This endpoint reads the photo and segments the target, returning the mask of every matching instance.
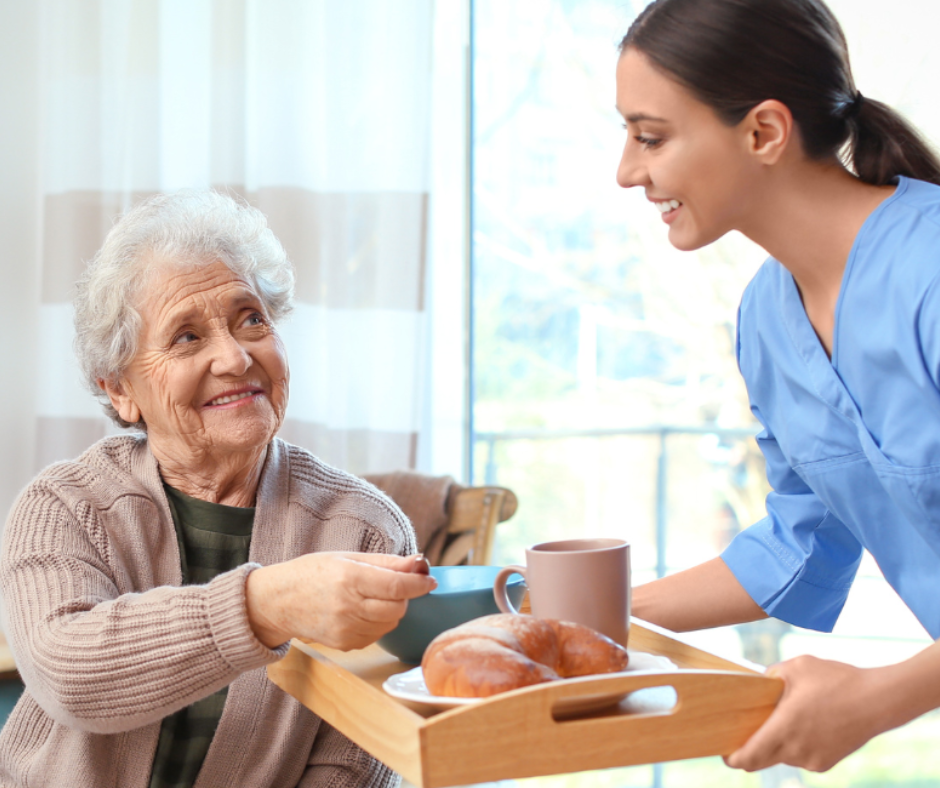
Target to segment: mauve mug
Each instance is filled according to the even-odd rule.
[[[494,582],[494,594],[497,605],[504,613],[518,613],[506,596],[506,581],[513,574],[521,574],[527,583],[532,613],[535,617],[566,620],[593,628],[626,647],[628,641],[630,606],[630,547],[627,541],[610,538],[592,538],[547,542],[526,548],[526,566],[507,565],[498,574]]]

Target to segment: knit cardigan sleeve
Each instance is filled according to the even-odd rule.
[[[4,627],[21,673],[34,698],[50,717],[67,726],[94,733],[113,733],[133,729],[158,720],[232,682],[242,672],[278,660],[287,649],[269,650],[254,637],[248,621],[244,593],[245,580],[255,566],[248,564],[221,575],[204,586],[171,587],[165,584],[137,593],[121,593],[111,544],[102,534],[100,508],[58,494],[54,485],[34,483],[21,495],[6,525],[0,557],[0,589],[4,602]]]

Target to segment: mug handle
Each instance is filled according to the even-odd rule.
[[[520,611],[515,609],[509,599],[506,590],[506,584],[509,577],[514,574],[520,574],[525,580],[525,567],[514,565],[509,565],[501,569],[494,580],[494,596],[497,607],[504,613],[520,615]]]

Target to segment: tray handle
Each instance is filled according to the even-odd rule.
[[[422,777],[425,787],[469,784],[486,781],[729,754],[742,745],[771,713],[783,689],[783,680],[733,671],[685,670],[674,672],[648,672],[602,678],[589,682],[553,682],[507,693],[480,704],[447,711],[428,719],[422,730],[422,745],[429,758]],[[648,713],[625,713],[623,703],[611,709],[569,719],[556,719],[552,711],[560,700],[582,696],[590,687],[590,692],[629,692],[656,687],[672,687],[677,699],[673,707]]]
[[[657,671],[635,671],[626,675],[587,677],[583,680],[551,682],[504,693],[475,706],[465,706],[442,713],[429,721],[431,725],[459,715],[472,714],[479,720],[490,716],[494,720],[519,718],[518,715],[536,715],[545,724],[590,726],[610,719],[633,720],[666,716],[673,717],[677,722],[684,718],[695,719],[716,714],[754,711],[766,717],[776,704],[783,690],[784,683],[780,678],[730,671],[701,670]],[[631,711],[628,704],[597,713],[569,714],[558,709],[567,700],[577,701],[586,697],[628,695],[642,689],[672,688],[676,695],[674,703],[653,703],[648,711]]]
[[[668,694],[659,694],[653,699],[636,704],[622,703],[613,711],[604,712],[604,716],[626,716],[632,719],[669,715],[679,717],[709,709],[775,705],[783,689],[783,680],[726,671],[684,670],[676,672],[644,671],[585,685],[569,682],[560,683],[545,694],[545,707],[557,724],[570,725],[597,715],[591,711],[571,713],[564,709],[565,701],[577,701],[587,696],[616,696],[622,693],[625,698],[643,690],[664,689],[673,690]]]

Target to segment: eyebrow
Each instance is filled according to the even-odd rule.
[[[198,307],[193,307],[180,312],[171,314],[168,323],[176,326],[190,322],[195,318],[202,314],[203,310]],[[246,304],[260,302],[258,295],[249,290],[244,290],[230,300],[229,305],[236,308],[244,306]]]
[[[664,123],[668,122],[666,119],[649,115],[645,113],[636,113],[624,117],[628,123],[638,123],[643,121]]]

